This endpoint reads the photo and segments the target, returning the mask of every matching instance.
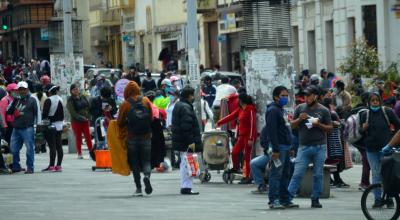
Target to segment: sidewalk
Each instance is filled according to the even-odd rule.
[[[310,199],[295,199],[296,203],[300,204],[300,209],[277,211],[267,209],[267,195],[253,195],[249,192],[255,189],[255,186],[228,185],[223,183],[221,175],[211,171],[212,178],[209,184],[201,184],[196,179],[194,189],[200,192],[200,196],[183,196],[179,194],[179,172],[176,170],[171,173],[152,173],[153,195],[142,198],[133,198],[134,184],[132,176],[124,177],[107,172],[101,171],[92,172],[91,168],[94,164],[85,151],[85,160],[76,160],[76,155],[65,154],[62,173],[43,173],[39,172],[48,164],[48,154],[35,155],[35,167],[36,173],[32,175],[26,175],[22,173],[0,176],[0,220],[53,220],[80,219],[84,220],[99,219],[115,220],[124,219],[163,219],[253,219],[294,219],[298,220],[321,219],[353,220],[364,219],[360,206],[361,192],[357,190],[362,168],[357,165],[353,169],[343,172],[343,180],[352,186],[348,189],[331,189],[332,198],[321,200],[324,209],[310,209]],[[21,152],[23,168],[25,161],[25,154]]]

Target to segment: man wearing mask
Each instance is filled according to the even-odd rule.
[[[351,96],[349,92],[345,91],[345,85],[343,81],[341,80],[339,80],[335,83],[333,103],[336,107],[336,112],[339,114],[340,118],[344,118],[346,119],[348,117],[351,110],[351,105],[352,101],[351,100]]]
[[[271,158],[272,161],[269,182],[269,203],[271,209],[282,209],[286,207],[295,207],[297,206],[287,200],[289,197],[287,189],[290,178],[290,160],[291,138],[291,132],[289,128],[290,125],[284,111],[283,107],[288,104],[288,89],[283,86],[278,86],[273,91],[273,96],[274,102],[273,102],[267,106],[266,119],[266,134],[269,145],[272,146],[272,150],[273,152]]]
[[[138,85],[140,88],[141,86],[141,82],[140,77],[137,71],[135,66],[131,66],[129,72],[125,77],[127,79],[131,81],[135,81]]]
[[[166,110],[170,101],[169,94],[170,89],[171,91],[172,85],[172,84],[170,80],[169,79],[165,79],[161,82],[161,86],[160,88],[163,94],[158,95],[154,100],[153,103],[157,108],[161,109]]]
[[[210,108],[211,108],[215,99],[216,93],[216,89],[214,85],[212,85],[212,78],[210,76],[206,76],[204,79],[204,85],[203,89],[204,95],[204,100],[207,101],[208,104]]]
[[[27,148],[26,154],[27,158],[26,164],[27,168],[24,174],[30,174],[34,173],[34,125],[37,119],[38,113],[38,106],[37,102],[29,93],[28,88],[28,84],[23,81],[18,83],[17,87],[19,95],[19,98],[14,99],[7,110],[7,115],[14,115],[13,127],[14,127],[11,138],[11,150],[13,155],[13,159],[12,172],[19,172],[23,170],[20,165],[20,158],[19,154],[24,142]]]
[[[313,188],[311,198],[312,202],[310,207],[315,208],[323,208],[319,201],[323,185],[323,168],[326,157],[327,147],[327,133],[331,131],[333,127],[329,110],[325,107],[318,103],[319,89],[314,86],[310,86],[305,89],[305,95],[306,103],[299,105],[295,110],[294,115],[294,119],[291,123],[292,129],[298,129],[299,137],[299,147],[295,163],[294,173],[288,187],[289,197],[288,202],[291,202],[294,197],[297,193],[305,173],[308,167],[309,163],[313,163]]]

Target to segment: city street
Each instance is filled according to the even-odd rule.
[[[346,189],[332,189],[330,199],[321,199],[324,209],[310,209],[310,199],[296,199],[295,202],[300,204],[300,209],[277,211],[268,209],[266,195],[253,195],[249,192],[256,187],[248,185],[242,186],[237,184],[229,185],[223,183],[220,173],[212,172],[211,182],[207,184],[201,184],[196,179],[194,189],[200,192],[200,196],[183,196],[179,194],[179,174],[177,170],[170,173],[153,173],[152,180],[154,191],[152,195],[141,198],[133,198],[134,185],[132,176],[124,177],[103,171],[92,172],[91,167],[94,163],[88,159],[88,155],[85,151],[85,160],[78,160],[74,154],[65,154],[62,173],[41,173],[39,170],[45,167],[48,162],[48,154],[36,155],[35,170],[39,171],[32,175],[18,174],[0,176],[0,220],[26,220],[105,219],[117,220],[122,219],[259,219],[294,219],[299,220],[314,219],[337,220],[353,219],[364,219],[360,206],[361,193],[357,188],[361,170],[360,165],[343,173],[343,179],[353,187]],[[25,162],[24,155],[21,151],[23,166]]]

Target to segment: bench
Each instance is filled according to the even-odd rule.
[[[310,198],[312,193],[313,177],[313,166],[314,165],[310,164],[306,171],[301,183],[298,195],[300,197]],[[336,171],[336,166],[334,165],[326,165],[325,163],[324,167],[323,176],[323,187],[320,198],[329,198],[330,196],[330,173]]]

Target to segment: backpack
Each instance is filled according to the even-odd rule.
[[[140,95],[135,102],[133,99],[128,99],[128,101],[131,105],[131,108],[127,115],[128,127],[128,131],[133,134],[136,135],[142,135],[147,134],[151,132],[151,119],[150,110],[147,109],[142,103],[142,98]]]
[[[360,134],[359,129],[360,126],[361,128],[360,121],[360,117],[361,113],[367,111],[367,122],[369,118],[369,110],[365,109],[363,109],[352,115],[346,120],[345,125],[345,131],[344,133],[346,138],[349,143],[353,144],[360,140],[362,138],[362,134]]]

